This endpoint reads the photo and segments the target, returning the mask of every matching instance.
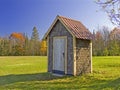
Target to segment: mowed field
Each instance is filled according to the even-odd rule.
[[[60,77],[54,76],[48,73],[47,72],[47,57],[35,56],[11,56],[7,57],[0,57],[0,90],[41,90],[39,89],[56,90],[58,89],[63,90],[71,90],[75,89],[82,90],[120,90],[120,56],[99,57],[93,57],[93,73],[79,76],[66,76]]]

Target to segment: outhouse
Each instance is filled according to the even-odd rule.
[[[72,75],[80,75],[86,73],[91,73],[92,69],[92,44],[91,39],[92,41],[92,35],[88,29],[79,21],[68,18],[61,16],[57,16],[56,18],[44,36],[44,39],[47,39],[48,51],[48,72],[59,74]]]

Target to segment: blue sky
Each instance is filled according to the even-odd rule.
[[[109,27],[112,28],[114,27],[109,20],[109,19],[105,13],[101,10],[100,11],[100,7],[94,3],[94,0],[0,0],[0,36],[6,36],[12,33],[12,32],[16,32],[27,33],[30,37],[34,26],[36,26],[39,32],[40,36],[41,39],[45,33],[48,29],[57,15],[59,15],[71,18],[77,20],[81,21],[91,32],[99,26],[103,26],[104,25]]]

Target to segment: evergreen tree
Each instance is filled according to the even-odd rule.
[[[35,41],[39,41],[39,35],[38,31],[36,27],[33,27],[33,32],[32,33],[31,40]]]
[[[38,31],[36,27],[33,27],[33,30],[31,38],[31,45],[30,43],[31,47],[30,45],[31,49],[31,54],[34,55],[39,55],[40,53],[40,46],[39,35]]]

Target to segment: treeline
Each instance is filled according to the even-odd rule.
[[[33,31],[31,37],[32,38],[27,38],[29,37],[25,34],[21,33],[15,33],[15,32],[9,35],[8,37],[0,38],[0,56],[30,56],[34,55],[32,56],[41,55],[47,55],[47,48],[46,41],[42,40],[39,39],[39,35],[38,31],[35,26],[33,29]],[[93,32],[93,41],[92,39],[93,47],[92,45],[93,56],[115,56],[120,55],[120,29],[118,28],[114,28],[111,32],[108,27],[102,26],[104,27],[100,27],[96,30],[95,31],[97,32]]]
[[[92,40],[93,44],[93,49],[92,47],[93,51],[93,55],[96,56],[116,56],[120,55],[120,28],[114,28],[112,31],[108,29],[109,28],[104,26],[100,28],[97,28],[99,29],[95,31],[97,32],[93,32],[93,42]]]
[[[29,56],[34,55],[32,56],[41,55],[46,55],[47,53],[46,41],[42,41],[42,39],[40,42],[38,30],[37,31],[36,27],[34,27],[33,30],[30,40],[27,35],[22,33],[15,33],[15,32],[10,35],[7,37],[2,38],[1,36],[0,41],[0,56]]]

